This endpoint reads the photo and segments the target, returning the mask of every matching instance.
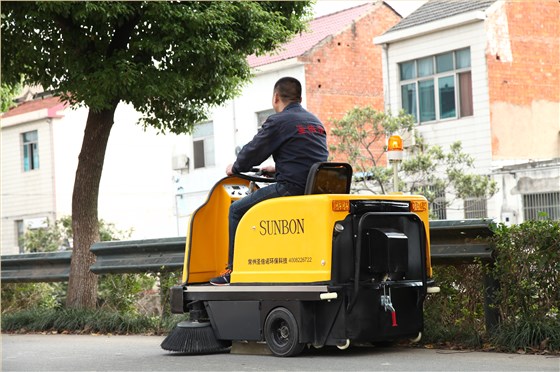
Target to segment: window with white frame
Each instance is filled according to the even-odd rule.
[[[22,147],[23,163],[23,170],[26,172],[40,168],[39,167],[39,161],[38,138],[38,134],[37,129],[33,131],[27,132],[21,134]]]
[[[470,116],[473,114],[471,66],[470,47],[458,50],[399,63],[399,69],[401,96],[401,106],[404,111],[413,116],[418,123]]]
[[[484,198],[472,198],[464,200],[464,210],[465,218],[468,219],[483,218],[487,218],[487,200]]]
[[[257,127],[259,130],[270,115],[275,114],[275,110],[274,109],[271,109],[262,111],[256,113],[257,117],[257,123],[258,123]]]
[[[560,220],[560,192],[548,192],[546,193],[541,193],[527,194],[523,195],[523,211],[525,220],[540,220],[545,219],[556,220]]]
[[[215,156],[214,139],[213,122],[206,122],[204,123],[196,124],[193,133],[193,146],[194,168],[196,169],[215,165]]]

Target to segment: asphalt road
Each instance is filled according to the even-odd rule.
[[[2,334],[2,371],[228,371],[407,371],[560,371],[560,358],[556,356],[508,354],[483,352],[462,352],[430,349],[392,348],[369,348],[351,347],[345,351],[334,348],[311,349],[294,358],[280,358],[268,355],[219,354],[190,356],[170,354],[159,348],[163,337],[154,336],[60,335],[16,335]]]

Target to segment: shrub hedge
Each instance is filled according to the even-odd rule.
[[[441,290],[439,294],[429,295],[425,303],[425,332],[423,342],[442,344],[452,342],[456,345],[468,347],[487,347],[507,351],[533,351],[560,352],[560,221],[543,220],[539,221],[529,221],[509,227],[504,225],[495,225],[492,241],[494,249],[495,259],[492,264],[478,264],[455,266],[434,266],[434,277]],[[498,326],[489,332],[485,329],[483,276],[487,274],[499,283],[499,288],[494,294],[494,305],[498,312],[500,319]]]
[[[506,351],[560,352],[560,221],[529,221],[509,227],[502,225],[495,226],[495,234],[492,240],[496,259],[492,265],[477,264],[456,266],[434,266],[434,277],[441,290],[439,294],[429,295],[425,303],[425,331],[422,343],[437,344],[452,344],[459,347],[478,348],[489,348]],[[65,287],[64,283],[34,283],[2,284],[2,331],[39,331],[119,333],[165,333],[178,322],[178,317],[170,315],[167,297],[168,288],[179,280],[179,273],[161,274],[127,274],[123,276],[110,275],[100,287],[100,308],[93,311],[63,309]],[[492,276],[500,284],[494,299],[494,305],[500,315],[499,325],[489,333],[485,328],[483,275]],[[138,293],[153,286],[155,281],[161,292],[162,316],[157,317],[141,314],[134,306]]]

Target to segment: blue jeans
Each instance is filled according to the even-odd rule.
[[[258,189],[252,193],[232,203],[229,210],[229,244],[228,267],[229,269],[233,269],[233,260],[235,236],[238,224],[243,215],[253,206],[262,201],[278,197],[294,195],[288,189],[288,188],[281,184],[277,183]]]

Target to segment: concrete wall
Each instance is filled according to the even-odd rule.
[[[504,165],[496,169],[493,173],[493,177],[498,184],[499,188],[498,192],[495,198],[500,201],[499,220],[507,224],[514,224],[523,222],[527,219],[523,212],[523,196],[528,194],[551,193],[560,192],[560,159],[548,161],[541,161],[516,164],[511,164],[511,162],[496,162],[496,166],[501,163]]]
[[[488,69],[489,92],[492,127],[492,155],[495,160],[514,159],[530,159],[534,160],[560,157],[560,6],[559,2],[536,1],[514,2],[498,2],[488,13],[487,27],[488,47],[486,58]]]

